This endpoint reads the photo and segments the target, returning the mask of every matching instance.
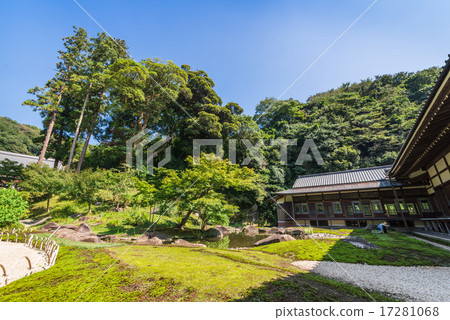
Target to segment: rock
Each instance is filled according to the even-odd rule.
[[[55,230],[60,227],[60,225],[56,223],[52,222],[46,224],[40,229],[43,231],[51,231]]]
[[[223,237],[223,233],[217,228],[213,227],[206,230],[206,236],[209,237],[221,238]]]
[[[101,235],[99,236],[98,236],[100,240],[107,241],[112,242],[110,243],[115,243],[119,242],[119,235]]]
[[[74,219],[75,219],[82,216],[82,214],[80,213],[76,213],[69,216]]]
[[[218,230],[225,236],[232,233],[236,233],[236,229],[230,226],[226,226],[216,225],[214,228]]]
[[[96,236],[84,236],[78,240],[74,240],[77,241],[85,242],[96,243],[100,243],[102,242],[101,239]]]
[[[100,238],[93,233],[91,232],[78,232],[75,230],[67,228],[61,228],[54,234],[58,237],[74,241],[85,242],[99,243],[102,242]]]
[[[162,240],[156,237],[151,237],[151,239],[148,235],[144,234],[138,239],[137,239],[136,243],[139,244],[147,245],[162,246],[163,244]]]
[[[285,234],[286,232],[286,230],[282,228],[278,228],[274,227],[275,228],[272,228],[266,233],[271,234]]]
[[[264,227],[260,227],[262,228],[259,228],[259,233],[264,234],[268,233],[271,228]]]
[[[292,241],[296,240],[295,238],[289,235],[272,235],[268,237],[258,241],[253,245],[255,246],[259,246],[266,245],[274,243],[282,242],[287,241]]]
[[[366,249],[379,249],[381,248],[376,245],[359,238],[350,236],[343,240],[343,241],[351,244],[359,248]]]
[[[80,216],[79,221],[86,221],[92,219],[92,217],[88,217],[85,216],[81,217]]]
[[[179,239],[174,242],[171,244],[176,246],[193,247],[206,247],[206,245],[202,244],[197,244],[191,243],[187,241],[182,239]]]
[[[285,231],[286,234],[289,234],[293,236],[305,236],[306,234],[302,229],[298,228],[286,228]]]
[[[82,233],[88,233],[86,232],[92,233],[91,227],[86,223],[82,223],[77,227],[76,231]]]
[[[167,243],[172,242],[172,238],[168,235],[164,233],[156,231],[148,233],[149,238],[156,237],[163,241],[163,243]]]
[[[242,232],[247,235],[250,236],[254,236],[259,234],[259,232],[258,228],[257,228],[253,226],[247,226],[243,228]]]
[[[377,227],[378,226],[372,225],[367,225],[365,228],[365,230],[375,230]]]
[[[77,226],[73,225],[64,225],[62,226],[61,227],[61,228],[75,230],[77,229]]]
[[[109,237],[109,241],[112,243],[116,243],[119,242],[119,235],[112,235]]]

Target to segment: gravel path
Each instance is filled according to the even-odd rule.
[[[450,251],[450,247],[439,243],[434,242],[421,238],[409,235],[408,236],[408,237],[416,239],[433,245],[440,248],[445,249],[445,250]]]
[[[6,242],[0,242],[0,263],[6,270],[7,277],[3,276],[3,271],[0,267],[0,287],[5,286],[5,279],[9,283],[28,275],[48,268],[48,265],[46,261],[46,256],[44,252],[29,247],[22,243]],[[33,269],[30,270],[25,256],[29,258]]]
[[[424,267],[426,266],[414,267],[378,266],[344,263],[338,265],[334,262],[324,261],[298,261],[293,263],[298,268],[322,275],[323,276],[362,287],[365,289],[381,292],[398,299],[409,301],[422,301],[433,302],[437,301],[450,302],[450,267]],[[354,281],[350,278],[350,274]]]

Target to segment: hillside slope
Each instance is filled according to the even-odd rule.
[[[39,155],[40,150],[43,145],[39,142],[34,142],[36,138],[40,137],[40,129],[34,126],[27,125],[18,123],[10,118],[4,117],[0,117],[0,150],[5,151],[25,154],[34,155]]]

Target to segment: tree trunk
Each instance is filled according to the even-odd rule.
[[[105,93],[106,92],[103,92],[100,97],[100,103],[97,110],[94,112],[93,117],[89,126],[89,130],[81,153],[79,161],[77,166],[76,173],[79,173],[81,169],[85,156],[89,143],[89,141],[95,127],[95,124],[100,111],[101,107],[102,100]]]
[[[70,153],[67,166],[69,170],[73,161],[74,154],[76,149],[77,142],[80,132],[80,128],[82,123],[87,102],[92,85],[92,83],[91,82],[87,91],[83,105],[79,119],[77,125],[74,138],[70,152]]]
[[[183,218],[179,225],[177,226],[181,229],[183,229],[185,224],[186,224],[189,218],[192,213],[192,211],[189,211]]]
[[[89,206],[88,213],[91,214],[92,213],[91,208],[91,202],[89,202],[88,205]]]
[[[51,136],[56,119],[56,111],[53,111],[52,114],[51,120],[48,127],[47,132],[42,149],[37,163],[41,165],[44,159],[48,146]]]
[[[98,115],[98,111],[96,111],[90,124],[86,138],[78,163],[76,171],[76,173],[79,173],[81,169],[87,150],[91,136],[93,132],[94,126],[95,128],[95,123],[97,119]]]
[[[48,198],[47,201],[47,213],[51,212],[50,211],[50,198]]]
[[[57,143],[57,147],[58,145],[56,152],[55,160],[54,164],[54,168],[58,168],[59,160],[60,162],[60,157],[59,153],[61,149],[63,134],[63,129],[60,129],[59,132]]]

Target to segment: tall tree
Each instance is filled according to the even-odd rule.
[[[57,70],[55,76],[46,83],[42,88],[36,87],[27,91],[37,97],[33,99],[26,100],[22,105],[29,105],[36,111],[40,111],[43,117],[49,116],[50,120],[47,126],[47,131],[38,160],[40,165],[45,157],[58,113],[62,111],[61,102],[64,94],[69,88],[72,75],[76,74],[77,67],[80,61],[80,57],[83,53],[85,41],[87,35],[85,30],[74,27],[74,35],[69,37],[64,38],[64,50],[59,52],[59,61],[56,66]]]
[[[89,57],[91,70],[89,72],[89,89],[85,101],[90,108],[91,114],[85,140],[77,166],[76,172],[80,171],[88,148],[91,137],[96,129],[98,120],[108,109],[112,102],[110,98],[110,90],[113,82],[110,80],[111,74],[108,69],[117,61],[124,58],[128,55],[125,41],[118,39],[114,39],[103,33],[99,33],[96,38],[91,38],[90,50]],[[83,119],[81,115],[79,120],[80,126]],[[90,101],[86,100],[90,94]]]

